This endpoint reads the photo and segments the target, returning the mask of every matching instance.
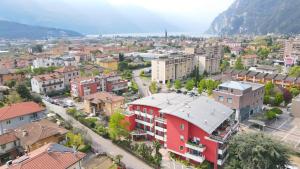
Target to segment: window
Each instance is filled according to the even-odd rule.
[[[146,113],[147,111],[146,107],[145,109],[144,107],[143,112]]]
[[[11,124],[11,122],[12,121],[8,120],[7,119],[6,124]]]
[[[184,136],[182,135],[180,135],[180,140],[183,141],[184,141]]]
[[[137,106],[137,110],[139,111],[140,110],[140,106]]]
[[[223,96],[219,96],[219,101],[223,102],[224,101],[224,97]]]
[[[231,103],[230,104],[232,103],[232,98],[227,98],[227,103]]]
[[[180,127],[181,130],[184,130],[184,124],[181,124]]]
[[[24,120],[24,117],[22,116],[20,117],[19,118],[20,121]]]
[[[178,148],[182,151],[183,150],[183,146],[181,146]]]

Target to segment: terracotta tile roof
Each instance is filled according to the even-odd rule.
[[[38,112],[44,111],[46,109],[44,108],[38,104],[34,102],[20,102],[22,103],[18,103],[3,107],[4,108],[0,108],[0,121],[1,121],[14,118],[17,117],[32,114]]]
[[[42,119],[44,120],[37,121],[30,123],[24,125],[15,129],[14,131],[15,135],[19,138],[22,146],[25,147],[29,146],[43,139],[49,138],[49,137],[57,135],[63,135],[67,133],[69,131],[65,129],[50,121],[46,119]],[[26,133],[24,136],[24,132]]]
[[[72,148],[69,148],[62,145],[56,144],[47,144],[40,148],[36,150],[35,150],[27,155],[23,156],[18,159],[14,160],[12,165],[8,166],[9,167],[5,166],[0,167],[0,169],[6,169],[4,168],[11,169],[66,169],[81,160],[86,156],[86,154],[79,152],[74,151]]]
[[[57,73],[49,73],[51,74],[47,74],[35,76],[33,78],[37,80],[38,81],[46,81],[59,79],[64,77],[63,76]]]
[[[84,97],[85,100],[89,100],[89,101],[97,103],[100,102],[115,102],[125,100],[125,98],[121,96],[119,96],[106,92],[97,92],[99,93],[95,93]]]
[[[60,73],[64,73],[78,71],[79,69],[77,67],[73,66],[67,66],[60,68],[54,71]]]
[[[0,135],[0,145],[2,145],[15,141],[19,139],[14,135],[14,133],[13,132],[8,132],[10,133],[7,133]]]

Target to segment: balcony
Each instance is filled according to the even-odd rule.
[[[144,117],[151,119],[153,119],[153,115],[148,114],[140,111],[134,111],[134,114]]]
[[[218,152],[218,154],[222,155],[227,151],[228,147],[228,145],[221,145],[223,146],[219,147]]]
[[[152,127],[154,126],[153,123],[147,122],[139,119],[135,119],[136,122],[147,126]]]
[[[166,124],[166,119],[158,117],[157,118],[156,116],[155,121],[161,123]]]
[[[221,143],[224,143],[230,136],[238,131],[238,129],[239,123],[237,122],[232,122],[226,121],[216,129],[209,137],[209,139],[211,139],[217,141]]]
[[[63,84],[63,81],[59,81],[57,82],[53,82],[46,84],[42,84],[42,87],[46,87],[50,86]]]
[[[166,134],[165,136],[155,135],[155,139],[160,140],[166,142],[167,140]]]
[[[185,148],[186,146],[187,148],[201,152],[203,152],[207,149],[206,148],[203,144],[197,144],[192,142],[188,142],[185,144]]]
[[[168,130],[159,126],[155,126],[155,130],[162,132],[166,132]]]
[[[218,159],[217,164],[221,166],[223,165],[228,158],[229,156],[229,154],[228,154],[224,157],[226,158],[220,159]]]
[[[201,155],[194,154],[188,153],[186,153],[185,156],[187,158],[195,161],[201,163],[203,163],[205,159],[205,156]]]
[[[145,132],[149,135],[154,136],[154,133],[150,131]]]

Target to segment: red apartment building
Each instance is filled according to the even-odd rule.
[[[71,81],[71,94],[73,97],[77,97],[81,98],[88,95],[93,94],[97,92],[103,91],[110,92],[114,92],[116,93],[122,91],[126,91],[128,87],[127,82],[128,84],[127,80],[122,80],[120,76],[118,75],[113,74],[111,75],[107,75],[91,77],[81,77]]]
[[[129,104],[127,111],[125,111],[125,119],[130,122],[129,128],[133,139],[137,139],[143,137],[150,140],[158,140],[168,151],[176,154],[177,156],[195,163],[201,163],[206,160],[213,164],[215,169],[219,166],[222,166],[228,157],[227,148],[228,148],[227,141],[229,137],[237,131],[238,127],[238,122],[233,120],[232,116],[233,112],[231,109],[207,97],[191,97],[186,95],[173,93],[159,93],[135,101]]]

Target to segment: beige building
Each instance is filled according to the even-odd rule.
[[[300,116],[300,95],[299,95],[293,99],[292,103],[291,112],[295,118],[296,117],[299,118]]]
[[[190,55],[178,56],[179,55],[174,56],[170,55],[172,56],[165,57],[161,57],[152,61],[152,81],[154,81],[165,84],[168,80],[173,81],[177,80],[178,79],[184,79],[191,74],[194,68],[194,55]]]
[[[300,39],[298,38],[294,39],[290,39],[285,41],[284,46],[284,57],[290,57],[297,61],[298,60],[299,62],[300,58]]]
[[[258,60],[258,56],[255,54],[253,55],[246,55],[242,56],[242,60],[244,67],[248,68],[256,65]]]
[[[106,92],[98,92],[100,93],[95,93],[84,97],[84,109],[86,113],[93,114],[104,114],[108,116],[112,115],[113,114],[115,110],[122,108],[122,107],[124,104],[125,98],[121,96],[119,96]]]

